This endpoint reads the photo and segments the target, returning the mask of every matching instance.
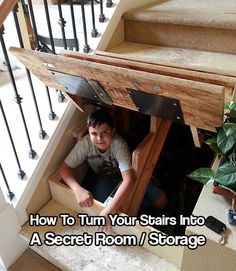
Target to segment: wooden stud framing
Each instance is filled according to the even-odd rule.
[[[153,144],[151,144],[151,147],[147,157],[145,157],[147,158],[142,160],[142,155],[138,156],[137,158],[139,163],[140,163],[144,164],[143,169],[139,168],[139,175],[137,178],[137,183],[133,197],[127,212],[130,215],[136,215],[139,209],[148,185],[152,176],[155,167],[163,146],[170,127],[171,125],[171,121],[166,120],[162,120],[158,130],[154,135]]]
[[[199,148],[202,146],[203,140],[203,135],[201,134],[199,129],[193,126],[190,126],[190,128],[192,135],[193,141],[195,146]]]

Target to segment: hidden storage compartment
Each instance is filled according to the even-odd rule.
[[[201,148],[195,147],[192,136],[191,131],[189,126],[184,125],[177,123],[171,123],[158,158],[156,162],[146,175],[146,180],[140,178],[140,174],[142,174],[145,166],[143,162],[143,158],[148,158],[147,152],[143,149],[149,143],[148,139],[156,133],[152,132],[156,129],[154,126],[160,120],[138,112],[118,107],[116,107],[111,110],[118,134],[122,136],[128,144],[132,155],[132,163],[137,175],[136,187],[129,196],[125,203],[122,205],[121,212],[130,215],[137,215],[139,218],[143,213],[155,217],[175,217],[178,222],[179,215],[187,216],[191,215],[200,194],[202,188],[201,184],[188,178],[188,174],[196,168],[209,166],[212,162],[213,158],[213,152],[204,143]],[[142,199],[145,192],[144,190],[150,181],[156,186],[161,187],[166,194],[167,199],[167,203],[166,207],[162,209],[158,209],[154,207],[148,207],[143,204]],[[157,225],[155,228],[170,235],[184,235],[185,231],[185,227],[178,224],[174,226],[168,225]],[[83,176],[86,169],[84,166],[78,166],[77,173],[79,177]],[[57,178],[61,183],[65,184],[58,174]],[[85,130],[80,132],[84,134]]]

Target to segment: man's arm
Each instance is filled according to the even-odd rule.
[[[72,190],[75,193],[76,199],[80,207],[89,207],[93,205],[93,198],[91,193],[82,187],[80,185],[77,181],[75,177],[74,178],[73,168],[69,167],[64,161],[59,170],[59,173],[60,175],[66,183]]]
[[[106,216],[110,213],[113,214],[117,212],[121,205],[128,196],[134,186],[135,180],[135,175],[133,170],[132,168],[122,172],[122,182],[115,194],[114,198],[112,200],[105,209],[104,208],[100,214],[102,216],[108,217]],[[109,222],[108,224],[106,228],[109,228]]]

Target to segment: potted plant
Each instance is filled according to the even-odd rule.
[[[216,171],[211,168],[200,168],[192,172],[189,176],[192,179],[200,182],[204,184],[211,182],[213,183],[213,192],[229,197],[233,200],[233,208],[235,212],[236,186],[236,104],[233,102],[229,102],[225,104],[224,108],[226,112],[224,122],[222,126],[217,129],[217,133],[210,138],[205,141],[209,146],[221,160],[220,165]]]

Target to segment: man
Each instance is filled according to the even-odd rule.
[[[80,207],[90,207],[93,203],[93,197],[99,201],[104,202],[110,194],[117,188],[117,190],[112,200],[103,210],[100,215],[107,217],[108,213],[116,213],[125,199],[129,194],[135,182],[135,176],[131,162],[131,156],[129,152],[127,144],[120,136],[116,134],[112,118],[106,109],[99,109],[91,113],[87,122],[89,134],[78,141],[61,166],[59,172],[61,176],[64,180],[71,188],[75,194],[76,199]],[[81,187],[72,170],[85,161],[87,161],[89,168]]]

